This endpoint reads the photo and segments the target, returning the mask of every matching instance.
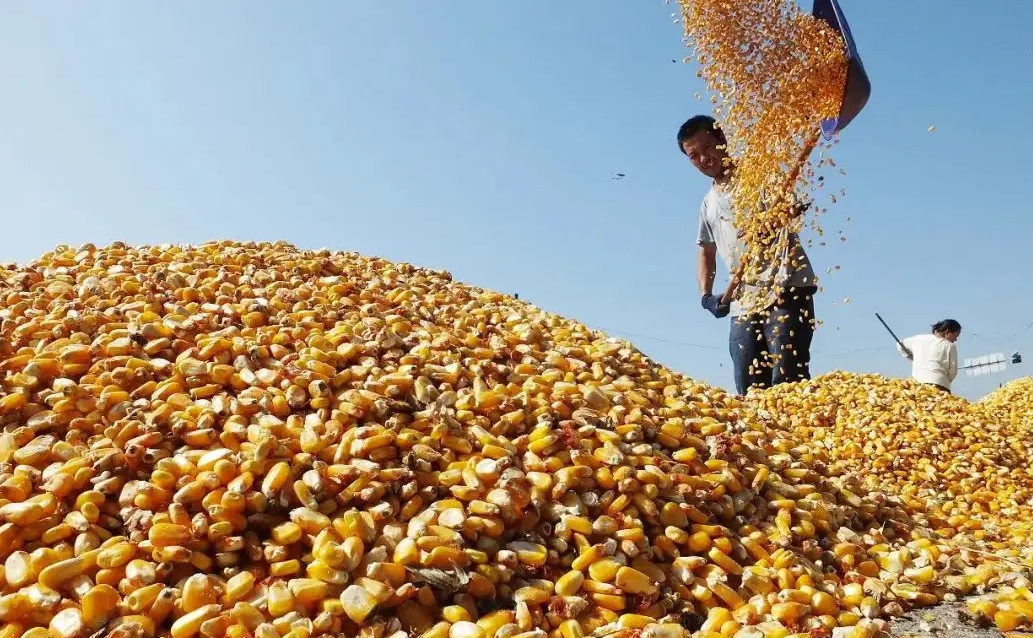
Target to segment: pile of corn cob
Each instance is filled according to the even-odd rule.
[[[0,268],[0,638],[144,637],[165,636],[428,638],[703,638],[868,637],[886,629],[886,616],[1007,581],[1018,600],[1030,591],[1006,573],[1028,559],[1028,471],[1018,463],[1029,450],[1001,423],[971,421],[986,410],[900,383],[844,375],[740,400],[656,365],[633,347],[509,297],[456,283],[448,274],[348,253],[299,250],[285,244],[216,242],[199,246],[61,246],[29,265]],[[1018,626],[1033,620],[1019,604],[1006,606]]]

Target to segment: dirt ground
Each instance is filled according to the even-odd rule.
[[[895,638],[1002,638],[1002,633],[993,627],[981,627],[962,614],[965,606],[963,602],[945,603],[934,607],[913,611],[893,621],[890,634]],[[1012,633],[1008,636],[1022,636],[1027,635],[1033,638],[1033,634]]]

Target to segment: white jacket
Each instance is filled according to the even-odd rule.
[[[921,334],[903,339],[904,347],[911,352],[911,356],[898,346],[903,356],[912,360],[912,376],[917,382],[939,385],[949,390],[958,373],[957,352],[955,344],[935,334]]]

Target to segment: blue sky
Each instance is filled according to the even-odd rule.
[[[697,378],[730,387],[726,324],[701,311],[696,290],[694,231],[706,182],[678,152],[673,137],[681,121],[706,108],[692,97],[701,87],[692,66],[678,63],[686,53],[670,7],[657,0],[367,2],[314,0],[303,3],[224,1],[216,3],[9,2],[0,4],[0,205],[6,218],[0,260],[25,262],[59,243],[196,242],[211,238],[286,239],[302,246],[347,249],[452,271],[458,279],[509,293],[632,340],[652,357]],[[872,315],[878,310],[902,336],[922,331],[937,318],[954,317],[964,324],[960,356],[1021,350],[1032,360],[1000,376],[958,380],[956,390],[973,398],[1033,368],[1033,296],[1027,279],[1033,268],[1029,149],[1033,147],[1033,98],[1026,27],[1033,18],[1033,2],[971,4],[938,0],[841,0],[875,89],[869,106],[844,134],[834,156],[848,172],[842,183],[849,193],[823,220],[830,245],[810,252],[820,272],[838,263],[843,270],[824,278],[814,352],[816,373],[839,368],[906,376],[908,369]]]

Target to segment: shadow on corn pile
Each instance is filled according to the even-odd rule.
[[[1023,565],[1030,559],[1028,442],[1018,434],[1015,396],[974,405],[878,377],[839,374],[741,400],[652,363],[632,346],[504,295],[459,284],[449,274],[342,252],[299,250],[286,244],[215,242],[198,246],[57,248],[32,264],[0,268],[0,638],[144,637],[165,636],[428,638],[700,638],[867,637],[888,629],[885,617],[992,589],[999,593],[975,607],[1003,627],[1030,626],[1033,610]]]

